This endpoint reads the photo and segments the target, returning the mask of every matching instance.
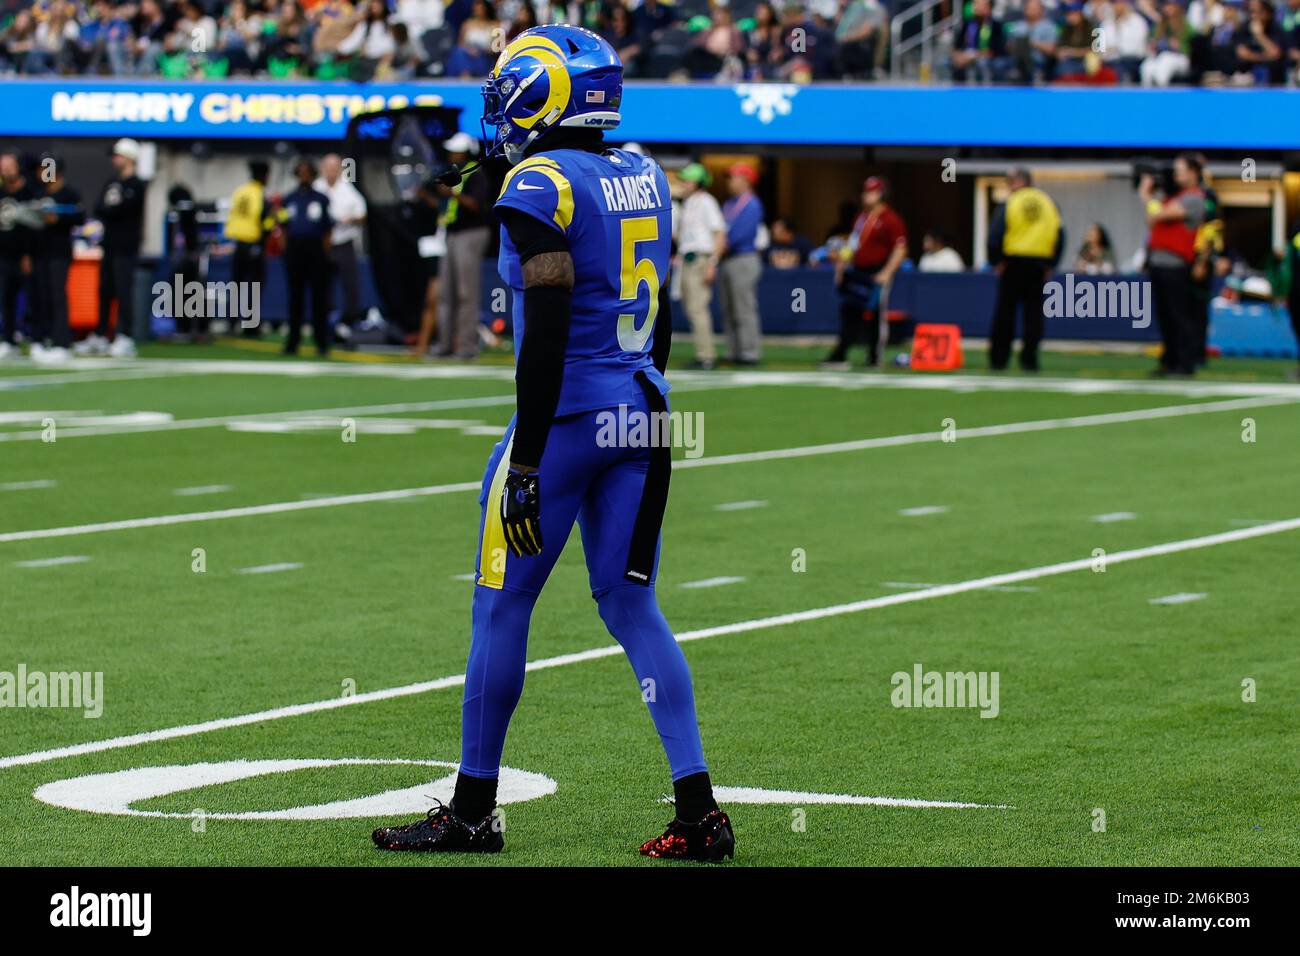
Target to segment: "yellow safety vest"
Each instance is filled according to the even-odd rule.
[[[1003,240],[1003,253],[1009,256],[1049,259],[1053,258],[1061,224],[1060,215],[1053,201],[1045,192],[1033,187],[1027,187],[1015,191],[1007,200],[1005,214],[1005,230]]]
[[[263,220],[264,187],[260,182],[253,180],[236,189],[232,197],[231,207],[224,229],[226,238],[239,242],[256,243],[261,241],[264,233]]]

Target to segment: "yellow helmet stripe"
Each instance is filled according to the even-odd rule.
[[[493,77],[498,76],[500,72],[514,57],[527,53],[539,60],[548,74],[549,84],[548,99],[533,115],[514,120],[516,125],[529,130],[542,118],[557,110],[562,113],[568,106],[571,95],[571,80],[564,67],[565,55],[558,45],[548,38],[539,36],[521,36],[508,44],[502,52],[492,72]]]

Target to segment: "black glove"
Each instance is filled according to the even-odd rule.
[[[540,499],[539,476],[536,472],[523,473],[511,468],[506,477],[500,506],[504,532],[510,551],[517,557],[541,554],[543,547],[540,519]]]

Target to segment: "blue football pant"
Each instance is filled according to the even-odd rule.
[[[597,440],[603,413],[594,411],[558,418],[551,428],[540,469],[543,553],[519,559],[508,552],[500,525],[500,498],[515,424],[513,420],[489,460],[482,484],[479,558],[472,610],[472,633],[462,711],[462,773],[481,778],[497,778],[508,724],[523,688],[530,616],[537,599],[576,522],[580,527],[592,594],[604,624],[626,653],[666,753],[673,780],[706,770],[696,715],[691,677],[685,658],[656,602],[653,573],[648,586],[625,578],[630,543],[650,459],[650,448],[601,447]],[[628,410],[647,410],[644,402]]]

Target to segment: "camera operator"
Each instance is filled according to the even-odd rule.
[[[1163,345],[1161,359],[1155,374],[1183,377],[1193,375],[1195,362],[1195,329],[1192,267],[1195,260],[1197,231],[1206,218],[1206,200],[1201,188],[1202,163],[1195,157],[1185,153],[1175,160],[1172,173],[1173,183],[1164,188],[1162,198],[1158,198],[1155,176],[1148,171],[1141,176],[1138,192],[1144,205],[1150,230],[1147,246],[1147,270],[1152,286],[1152,296]]]

